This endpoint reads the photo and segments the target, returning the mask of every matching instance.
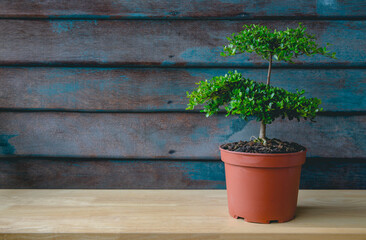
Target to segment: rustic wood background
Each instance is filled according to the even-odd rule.
[[[171,0],[89,0],[2,0],[0,7],[0,188],[225,188],[224,166],[219,159],[218,144],[248,138],[258,134],[259,124],[254,121],[245,122],[237,118],[227,118],[222,114],[208,119],[198,112],[187,112],[185,93],[196,87],[193,83],[237,68],[244,75],[262,82],[266,76],[266,62],[253,55],[240,55],[223,59],[219,54],[229,34],[240,30],[243,24],[260,23],[279,30],[303,22],[321,43],[333,43],[330,49],[338,54],[336,61],[320,56],[298,59],[295,64],[276,63],[273,70],[273,84],[290,90],[305,89],[308,95],[322,98],[325,111],[318,117],[317,123],[277,121],[267,129],[269,136],[297,142],[308,147],[308,158],[302,173],[301,188],[366,189],[366,4],[364,0],[343,1],[339,0],[254,0],[193,0],[189,1]]]

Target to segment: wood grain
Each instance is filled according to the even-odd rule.
[[[0,188],[22,189],[26,188],[39,189],[225,189],[225,180],[224,165],[221,161],[157,160],[127,160],[103,159],[46,158],[0,158]],[[366,189],[366,159],[308,158],[302,169],[300,189]]]
[[[4,67],[0,69],[0,98],[0,109],[29,110],[52,110],[85,111],[184,111],[187,105],[186,91],[190,91],[196,86],[195,82],[226,74],[230,69],[194,68],[67,68],[50,68],[46,67],[38,68]],[[293,91],[304,89],[308,96],[321,98],[324,111],[364,111],[366,107],[366,69],[273,69],[272,84]],[[266,69],[238,69],[244,76],[259,81],[265,81],[267,73]]]
[[[71,189],[85,188],[90,189],[211,189],[225,189],[224,164],[220,161],[194,161],[160,160],[124,160],[102,159],[70,159],[48,158],[43,159],[25,158],[16,159],[6,158],[0,158],[0,188],[12,188]]]
[[[268,128],[269,136],[298,142],[308,147],[311,158],[303,168],[302,188],[366,188],[364,160],[366,152],[365,96],[366,36],[366,3],[360,0],[342,1],[286,1],[192,0],[188,1],[168,0],[93,0],[89,1],[71,0],[16,1],[4,0],[0,2],[0,95],[0,187],[73,188],[224,188],[223,166],[219,159],[218,145],[225,142],[246,139],[257,135],[258,125],[255,121],[246,122],[236,119],[225,119],[222,115],[208,119],[197,113],[180,113],[186,106],[185,92],[193,89],[194,82],[222,74],[236,67],[248,77],[262,81],[266,76],[266,62],[252,54],[226,58],[219,57],[228,35],[241,30],[241,25],[256,23],[279,29],[296,26],[300,20],[308,27],[308,31],[318,37],[321,44],[332,43],[329,49],[337,53],[337,60],[317,56],[312,58],[299,58],[294,65],[280,63],[274,64],[273,83],[288,90],[305,89],[308,95],[321,98],[328,115],[319,117],[317,123],[277,122]],[[340,233],[332,235],[331,239],[359,239],[360,235],[346,236]],[[127,237],[121,234],[117,238],[140,239],[149,237],[131,234]],[[279,238],[298,239],[306,237],[302,234],[292,236],[279,234]],[[249,238],[268,239],[270,235],[244,235]],[[30,238],[20,235],[2,235],[9,239]],[[325,239],[322,234],[309,234],[306,238]],[[175,234],[164,238],[185,239],[184,235]],[[207,237],[227,239],[227,235],[206,235]],[[56,236],[61,239],[79,237],[65,234]],[[243,234],[231,234],[232,238],[242,239]],[[90,238],[105,238],[100,235],[89,235]],[[50,238],[48,234],[36,236],[40,238]]]
[[[246,19],[276,17],[291,17],[304,18],[311,17],[315,18],[336,17],[343,18],[362,17],[366,16],[365,5],[364,1],[358,0],[329,2],[331,1],[310,1],[302,0],[294,2],[290,0],[282,1],[272,1],[258,0],[254,2],[247,0],[243,1],[235,0],[222,1],[216,0],[206,0],[202,1],[194,0],[187,1],[171,0],[161,0],[157,1],[149,0],[108,0],[102,1],[94,0],[86,2],[78,0],[51,0],[35,1],[19,0],[15,1],[9,0],[2,0],[0,3],[0,17],[5,18],[79,18],[102,19],[143,19],[166,18],[170,19],[203,18],[213,18]]]
[[[227,44],[226,37],[233,33],[241,30],[244,24],[258,23],[266,25],[270,28],[284,29],[297,26],[298,21],[196,21],[184,20],[180,21],[132,20],[128,21],[86,20],[1,20],[0,24],[0,32],[8,33],[0,35],[0,65],[34,65],[107,66],[159,66],[163,67],[182,66],[203,66],[218,67],[222,66],[231,67],[246,66],[266,67],[268,65],[266,61],[255,55],[239,55],[225,58],[220,56],[223,44]],[[366,34],[366,21],[303,21],[304,25],[308,27],[309,32],[318,36],[321,46],[328,42],[333,44],[329,49],[337,53],[337,59],[330,59],[323,56],[301,57],[294,61],[301,67],[360,67],[365,66],[366,48],[364,41]],[[278,63],[273,66],[289,66],[285,63]]]
[[[249,239],[289,239],[364,239],[366,235],[366,191],[335,190],[300,190],[297,213],[294,220],[287,223],[266,225],[247,223],[240,219],[232,219],[228,213],[226,191],[222,190],[79,190],[0,190],[0,199],[2,203],[0,209],[0,234],[7,239],[15,239],[13,234],[18,234],[26,239],[44,233],[44,237],[64,237],[89,239],[83,237],[102,237],[104,233],[109,237],[118,237],[118,239],[147,239],[243,239],[243,235]]]
[[[74,113],[48,112],[1,112],[0,117],[1,121],[0,126],[0,155],[31,156],[84,157],[140,158],[159,159],[219,159],[218,145],[227,142],[242,140],[247,140],[252,136],[257,136],[259,131],[259,124],[254,120],[247,122],[235,117],[226,119],[224,115],[207,118],[202,114],[192,113]],[[290,141],[295,141],[307,147],[309,157],[363,158],[366,153],[365,138],[366,132],[365,116],[360,116],[322,116],[317,118],[317,123],[290,121],[277,121],[268,127],[268,137],[274,137]]]
[[[183,233],[171,234],[142,234],[134,233],[130,234],[120,233],[92,233],[88,234],[84,233],[56,233],[58,234],[50,233],[39,234],[35,233],[25,234],[0,234],[7,240],[19,240],[38,239],[42,240],[45,239],[68,240],[73,239],[98,240],[102,239],[109,240],[144,240],[148,239],[175,240],[188,240],[192,239],[199,240],[214,239],[227,240],[309,240],[307,239],[316,240],[322,240],[326,239],[333,240],[364,240],[364,234],[334,234],[330,233],[310,234],[305,233],[297,234],[296,233],[290,234],[263,234],[259,233],[251,234],[218,234],[220,233],[212,234],[187,234]]]

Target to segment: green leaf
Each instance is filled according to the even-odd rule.
[[[297,91],[294,93],[286,91],[285,89],[266,85],[243,77],[242,74],[235,71],[222,76],[214,77],[207,81],[201,81],[197,88],[187,95],[189,102],[187,109],[192,109],[197,105],[204,105],[204,111],[207,117],[219,112],[221,108],[226,110],[226,116],[233,115],[238,115],[244,119],[253,115],[259,121],[264,121],[265,124],[270,124],[277,118],[282,117],[286,117],[291,120],[292,119],[306,118],[310,116],[312,120],[317,113],[323,110],[319,107],[321,100],[314,98],[305,98],[303,95],[305,90]]]
[[[311,56],[317,54],[323,55],[331,58],[335,58],[335,53],[331,53],[326,49],[330,44],[327,43],[325,48],[317,45],[315,36],[309,34],[305,31],[306,29],[300,22],[298,27],[294,29],[287,28],[285,31],[279,31],[275,29],[272,31],[265,26],[257,25],[243,25],[244,30],[238,33],[234,33],[228,38],[229,44],[224,47],[224,52],[220,55],[227,56],[245,53],[250,53],[254,52],[263,58],[268,60],[269,53],[273,53],[273,59],[276,61],[283,61],[291,63],[293,59],[303,55]]]

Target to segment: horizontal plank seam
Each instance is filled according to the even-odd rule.
[[[198,110],[118,110],[120,109],[112,110],[101,110],[97,109],[93,110],[73,109],[50,109],[46,108],[42,109],[34,108],[0,108],[0,112],[23,112],[27,113],[52,112],[83,113],[92,113],[101,114],[116,113],[118,114],[139,113],[143,114],[148,113],[156,114],[167,113],[175,113],[196,114],[203,114]],[[329,117],[336,116],[366,116],[366,110],[364,111],[325,111],[318,113],[318,116],[331,116]],[[226,114],[223,110],[217,114],[222,115]]]
[[[176,65],[167,66],[157,65],[149,65],[139,64],[137,61],[136,64],[119,64],[114,63],[98,64],[85,62],[83,63],[77,62],[61,63],[50,63],[39,62],[35,63],[0,63],[0,68],[17,68],[21,67],[28,68],[72,68],[126,68],[137,69],[141,68],[152,69],[190,69],[205,68],[209,69],[216,68],[226,68],[231,69],[235,68],[240,69],[265,69],[269,67],[264,63],[260,65],[253,64],[245,66],[236,64],[222,64],[208,65],[211,63],[195,63],[191,65]],[[346,65],[337,63],[324,63],[296,64],[275,64],[271,67],[274,69],[366,69],[366,62],[364,63],[351,63]]]
[[[0,16],[0,20],[91,20],[114,21],[139,20],[144,21],[148,20],[161,21],[171,20],[178,21],[182,20],[201,21],[217,21],[219,20],[228,21],[249,20],[247,21],[268,20],[295,20],[318,21],[342,21],[346,20],[353,21],[361,21],[366,20],[366,16],[360,15],[362,16],[304,16],[269,16],[251,17],[238,15],[233,17],[175,17],[171,16],[163,17],[131,17],[111,15],[71,15],[49,16],[23,16],[20,15],[16,16]]]
[[[204,162],[211,161],[220,161],[220,157],[210,157],[212,158],[205,157],[183,158],[160,157],[155,158],[137,157],[133,158],[129,157],[125,158],[117,157],[103,157],[97,156],[99,157],[86,157],[62,156],[58,156],[40,155],[34,154],[30,155],[14,154],[11,154],[7,155],[1,155],[0,158],[0,162],[1,160],[10,159],[49,159],[51,158],[57,160],[57,159],[70,160],[80,160],[80,159],[92,161],[96,161],[100,160],[107,161],[105,160],[114,161],[168,161],[166,162],[175,161],[206,161]]]
[[[102,157],[93,158],[91,157],[68,157],[46,156],[24,156],[11,155],[7,156],[0,156],[0,161],[7,160],[18,160],[22,159],[35,160],[43,160],[66,161],[127,161],[154,161],[179,162],[183,161],[190,162],[197,162],[201,161],[206,162],[221,162],[221,160],[219,159],[201,158],[203,159],[185,158],[124,158]],[[333,157],[335,158],[327,157],[306,157],[307,161],[330,161],[334,162],[345,161],[351,161],[359,163],[366,163],[366,158],[341,158]]]

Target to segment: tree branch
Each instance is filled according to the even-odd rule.
[[[269,58],[269,65],[267,79],[267,85],[270,85],[270,77],[271,73],[272,61],[272,53],[270,53]]]

